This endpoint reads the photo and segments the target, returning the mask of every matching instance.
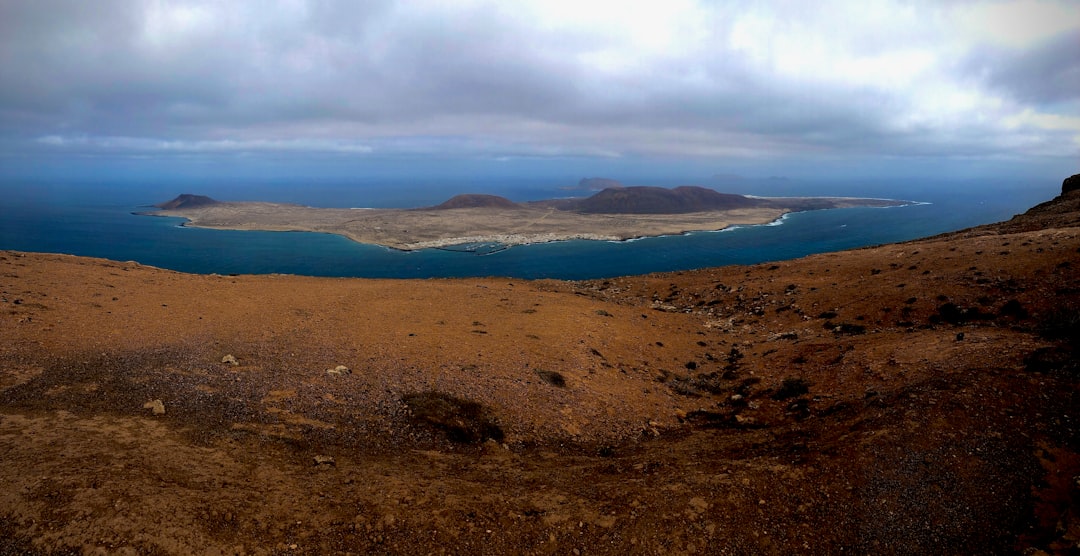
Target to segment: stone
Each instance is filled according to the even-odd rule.
[[[313,460],[315,466],[336,466],[336,462],[334,458],[330,456],[316,455]]]
[[[238,366],[239,364],[238,360],[231,354],[227,354],[222,358],[221,363],[225,364],[229,364],[233,366]]]
[[[738,413],[735,417],[736,423],[741,426],[752,426],[757,424],[757,421],[754,417],[744,416]]]
[[[346,375],[351,374],[351,369],[343,365],[339,365],[334,368],[325,370],[327,373],[333,375]]]
[[[146,409],[151,409],[153,415],[164,415],[166,412],[163,402],[159,399],[156,399],[145,403],[143,407]]]
[[[1065,194],[1075,190],[1080,190],[1080,174],[1075,174],[1063,180],[1062,187],[1062,194]]]

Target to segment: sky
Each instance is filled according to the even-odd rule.
[[[482,176],[863,176],[1058,177],[1080,173],[1080,1],[897,1],[495,0],[324,1],[0,0],[0,177],[73,177],[231,176],[235,177]]]

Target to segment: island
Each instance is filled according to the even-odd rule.
[[[518,203],[496,195],[462,194],[436,206],[408,209],[375,209],[323,208],[263,202],[221,202],[205,196],[186,194],[155,206],[156,210],[136,214],[185,218],[187,226],[230,230],[303,231],[337,234],[361,243],[373,244],[403,251],[477,244],[518,245],[577,239],[618,241],[637,238],[721,230],[732,226],[770,223],[791,212],[837,208],[902,206],[910,202],[886,199],[823,197],[769,198],[718,192],[704,187],[684,186],[673,188],[612,185],[588,197],[543,200]]]

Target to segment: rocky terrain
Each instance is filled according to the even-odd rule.
[[[1071,191],[1010,221],[917,241],[761,265],[577,282],[489,279],[394,281],[268,276],[189,275],[122,262],[43,254],[0,252],[0,554],[417,554],[804,554],[1075,553],[1080,549],[1080,363],[1080,191]]]

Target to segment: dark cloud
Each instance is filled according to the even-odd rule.
[[[1042,104],[1080,101],[1080,30],[1060,34],[1030,48],[1012,50],[998,49],[978,54],[972,64],[982,72],[988,82],[993,86],[1006,91],[1021,101]]]
[[[934,33],[919,28],[879,34],[855,24],[805,35],[808,54],[836,35],[849,34],[850,74],[836,71],[828,55],[807,56],[807,67],[777,68],[784,37],[748,33],[753,44],[734,47],[732,36],[739,10],[709,6],[702,34],[647,49],[650,39],[614,29],[571,27],[533,21],[524,4],[478,4],[462,7],[436,3],[321,1],[274,4],[252,3],[42,0],[0,3],[0,150],[160,153],[271,151],[464,156],[709,157],[835,155],[866,156],[997,156],[1019,146],[1036,152],[1065,151],[1077,130],[1001,125],[1007,109],[984,117],[987,91],[1007,91],[1016,112],[1068,104],[1067,118],[1077,116],[1080,29],[1025,48],[984,47],[959,64],[958,79],[971,76],[988,87],[951,109],[931,86],[955,95],[951,77],[934,73],[952,62],[938,61],[928,69],[880,68],[857,57],[906,51],[909,40],[927,41]],[[932,11],[930,6],[915,4],[902,9]]]

